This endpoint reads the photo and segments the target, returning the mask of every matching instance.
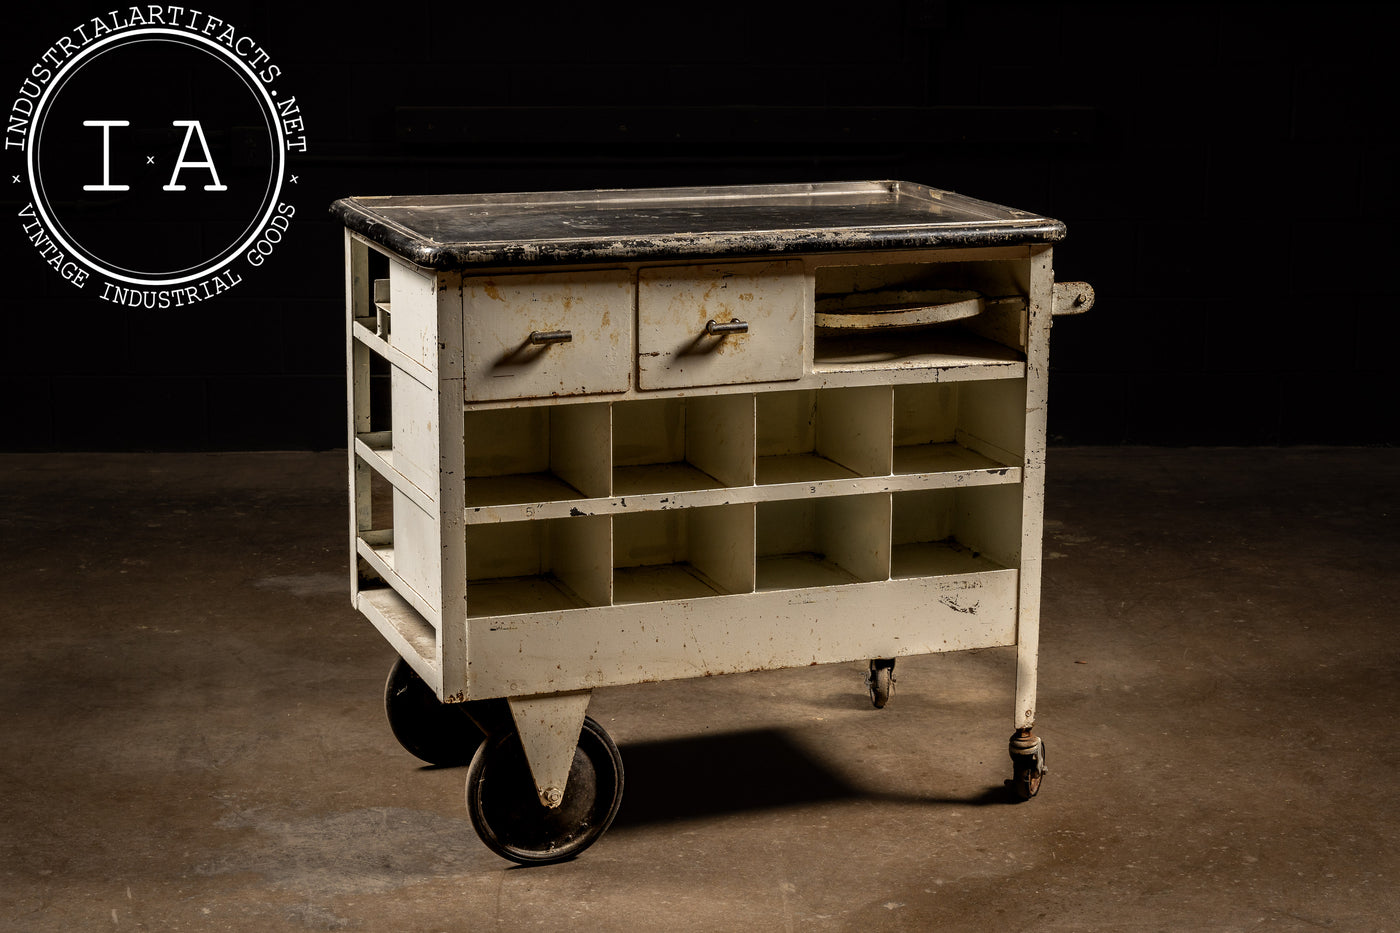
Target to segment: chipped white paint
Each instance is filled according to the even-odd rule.
[[[540,273],[502,268],[464,278],[390,257],[387,286],[371,282],[370,257],[379,247],[347,232],[352,515],[355,603],[445,701],[508,697],[542,801],[562,795],[590,690],[609,685],[1016,644],[1016,727],[1034,723],[1044,477],[1048,336],[1051,314],[1081,310],[1093,290],[1056,288],[1048,245],[791,256],[781,261],[684,265],[618,261]],[[882,297],[925,309],[885,326],[816,328],[817,306],[870,318]],[[389,360],[393,429],[372,430],[368,354]],[[380,515],[367,490],[370,476],[385,476],[393,488],[392,515]],[[748,324],[747,332],[706,335],[711,322]],[[532,331],[570,334],[523,351]]]

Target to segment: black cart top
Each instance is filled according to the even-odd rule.
[[[900,180],[839,183],[427,196],[352,197],[335,201],[330,210],[350,229],[421,266],[438,269],[687,258],[760,257],[802,252],[1001,246],[1052,243],[1064,237],[1065,226],[1057,220]]]

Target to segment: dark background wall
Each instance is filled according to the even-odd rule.
[[[7,179],[0,243],[4,245],[3,449],[245,449],[344,446],[341,233],[324,209],[337,196],[904,178],[1057,217],[1070,232],[1055,254],[1058,278],[1090,280],[1099,298],[1089,315],[1059,321],[1053,343],[1051,431],[1055,443],[1276,444],[1395,444],[1400,438],[1392,357],[1399,335],[1393,250],[1397,111],[1385,80],[1392,42],[1384,6],[1361,5],[871,2],[841,6],[731,1],[674,7],[661,4],[290,4],[221,2],[201,6],[261,40],[304,111],[309,146],[290,194],[299,212],[288,239],[265,267],[219,298],[182,310],[127,310],[76,290],[45,265],[19,229],[26,188]],[[49,4],[6,31],[0,90],[15,91],[39,54],[76,24],[117,4]]]

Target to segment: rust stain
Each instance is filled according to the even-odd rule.
[[[482,288],[488,298],[498,301],[502,301],[506,300],[500,294],[495,282],[491,280],[487,280],[482,283]]]

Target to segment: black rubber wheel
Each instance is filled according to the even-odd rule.
[[[385,686],[385,709],[392,733],[403,748],[423,761],[440,766],[459,766],[468,764],[485,736],[479,727],[466,714],[460,705],[442,703],[431,689],[404,659],[399,657],[391,669]]]
[[[1033,755],[1027,756],[1013,755],[1013,779],[1008,783],[1018,798],[1023,801],[1029,800],[1039,793],[1045,773],[1045,751],[1042,739],[1039,758]]]
[[[479,745],[465,778],[467,805],[471,822],[484,844],[499,856],[524,865],[550,864],[572,859],[597,840],[610,826],[620,806],[623,788],[623,768],[619,750],[606,731],[590,717],[585,718],[562,802],[558,808],[547,808],[540,800],[519,737],[515,732],[495,737]]]
[[[890,698],[894,681],[893,674],[894,660],[871,660],[867,681],[871,702],[875,708],[881,709],[886,706]]]
[[[1016,769],[1014,778],[1011,783],[1016,795],[1023,801],[1030,799],[1038,794],[1044,775],[1032,767],[1023,769]]]

